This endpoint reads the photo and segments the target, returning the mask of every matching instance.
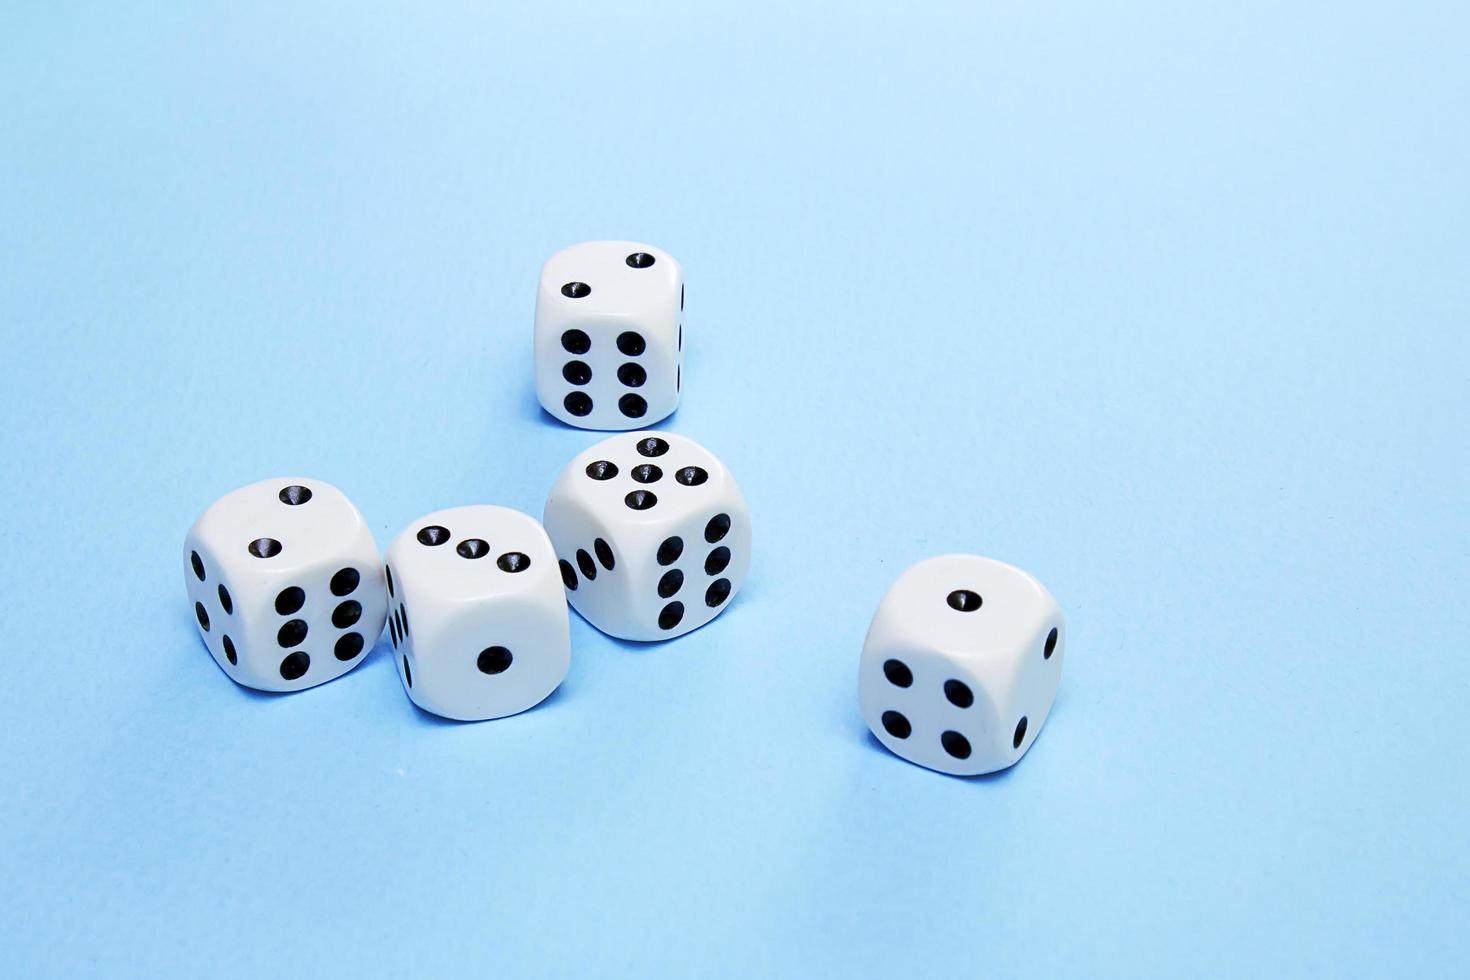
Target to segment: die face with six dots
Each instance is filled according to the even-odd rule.
[[[504,507],[477,505],[437,511],[412,522],[390,544],[385,555],[385,575],[390,598],[389,631],[401,682],[410,699],[422,709],[454,720],[483,720],[515,714],[538,704],[555,690],[567,673],[570,657],[568,613],[553,547],[541,525],[528,515]]]
[[[745,501],[731,474],[714,455],[694,441],[677,435],[644,431],[610,437],[578,455],[559,475],[547,499],[543,520],[556,552],[567,598],[582,616],[604,633],[629,640],[659,640],[679,636],[709,622],[729,606],[745,578],[750,563],[751,527]]]
[[[894,753],[918,765],[954,775],[974,775],[1003,769],[1019,761],[1034,742],[1049,713],[1058,686],[1064,653],[1066,625],[1055,599],[1034,577],[1010,565],[974,555],[950,555],[923,560],[904,571],[884,596],[870,625],[859,665],[860,712],[878,740]]]
[[[623,241],[596,241],[577,244],[555,254],[543,265],[536,300],[534,350],[536,390],[542,406],[557,419],[580,428],[611,430],[639,429],[667,417],[677,409],[682,389],[684,285],[680,266],[673,257],[652,245]]]
[[[185,588],[204,644],[226,675],[246,687],[279,692],[303,690],[339,676],[361,663],[383,629],[387,604],[384,579],[375,542],[360,513],[340,490],[319,480],[291,477],[263,481],[233,491],[212,503],[190,527],[183,549]]]

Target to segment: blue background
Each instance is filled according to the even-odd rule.
[[[0,970],[9,975],[268,975],[942,976],[1460,973],[1470,952],[1466,633],[1470,276],[1470,25],[1463,4],[1016,5],[907,3],[875,12],[844,4],[559,4],[502,12],[459,3],[366,13],[355,4],[80,5],[20,1],[0,14],[0,313],[3,317],[0,759]],[[571,675],[544,708],[491,724],[447,725],[411,708],[383,648],[343,680],[291,697],[256,696],[230,684],[200,646],[182,594],[179,543],[197,511],[233,486],[297,472],[339,484],[366,514],[380,542],[431,508],[487,501],[538,513],[555,472],[599,436],[556,425],[536,407],[529,374],[533,292],[540,261],[562,245],[599,236],[650,240],[679,257],[689,278],[687,400],[666,427],[704,442],[734,470],[754,512],[757,554],[746,590],[714,625],[668,645],[619,645],[574,618]],[[868,735],[855,706],[856,659],[874,604],[902,567],[947,551],[975,551],[1024,566],[1054,591],[1071,621],[1067,665],[1057,706],[1032,753],[998,778],[949,779],[887,756]]]

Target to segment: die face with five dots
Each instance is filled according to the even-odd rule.
[[[681,267],[673,257],[651,245],[625,241],[594,241],[571,246],[548,258],[541,272],[535,310],[534,367],[537,395],[546,411],[561,421],[580,428],[611,430],[639,429],[667,417],[677,409],[682,389],[684,286]]]
[[[706,624],[728,607],[744,580],[750,563],[751,525],[745,501],[728,470],[713,454],[692,440],[674,434],[641,432],[607,438],[576,457],[558,476],[545,504],[544,523],[555,548],[568,600],[584,618],[604,633],[625,639],[646,641],[674,638]]]
[[[892,752],[921,766],[955,775],[974,775],[1004,769],[1019,761],[1034,742],[1049,713],[1058,686],[1065,647],[1065,623],[1055,599],[1034,577],[1010,565],[974,555],[950,555],[923,560],[904,571],[884,596],[870,625],[860,661],[859,694],[861,713],[878,740]]]
[[[422,709],[449,719],[472,721],[501,717],[527,710],[548,697],[567,675],[570,657],[568,614],[555,554],[544,530],[533,518],[502,506],[476,505],[437,511],[414,521],[393,540],[385,555],[385,573],[390,600],[389,631],[401,682],[410,699]]]
[[[339,676],[360,664],[384,627],[387,599],[377,548],[360,513],[339,489],[318,480],[292,477],[262,481],[230,492],[210,505],[189,529],[182,553],[186,591],[205,646],[225,673],[243,686],[279,692],[303,690]]]

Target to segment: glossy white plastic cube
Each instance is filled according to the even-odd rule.
[[[658,640],[679,636],[707,623],[728,607],[743,583],[750,563],[751,529],[747,506],[732,476],[714,455],[689,438],[667,433],[641,432],[610,437],[578,455],[559,475],[547,499],[543,519],[558,557],[568,600],[586,620],[609,635],[632,640]]]
[[[383,629],[387,602],[377,547],[360,513],[339,489],[321,481],[296,476],[262,481],[230,492],[209,505],[189,530],[182,550],[186,591],[205,646],[225,673],[239,684],[260,690],[283,692],[306,689],[342,675],[360,664]]]
[[[570,659],[568,614],[555,554],[544,530],[532,517],[506,507],[475,505],[437,511],[412,522],[389,545],[385,557],[390,603],[389,630],[400,677],[409,698],[423,710],[451,719],[468,721],[491,719],[523,712],[547,698],[566,677]]]
[[[903,572],[884,596],[871,623],[862,652],[858,679],[861,714],[879,741],[894,753],[919,765],[954,775],[974,775],[1003,769],[1016,763],[1034,742],[1049,714],[1058,686],[1064,655],[1066,629],[1061,611],[1051,594],[1032,576],[1005,563],[973,555],[948,555],[920,561]]]
[[[641,429],[666,417],[676,410],[682,393],[684,284],[680,264],[664,251],[648,244],[624,241],[592,241],[565,248],[546,261],[541,272],[536,302],[534,336],[534,371],[538,398],[547,412],[567,424],[588,429],[620,430]]]

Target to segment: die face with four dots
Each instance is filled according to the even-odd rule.
[[[385,574],[390,600],[389,631],[401,682],[410,699],[422,709],[449,719],[472,721],[501,717],[527,710],[548,697],[567,675],[570,657],[569,620],[556,558],[546,533],[532,517],[504,507],[477,505],[437,511],[411,523],[387,548]]]
[[[568,599],[581,615],[602,632],[628,640],[659,640],[679,636],[707,623],[728,607],[744,580],[750,561],[751,531],[747,506],[732,476],[714,455],[692,440],[674,434],[639,432],[607,438],[576,457],[558,476],[546,502],[543,520],[557,555]]]
[[[580,428],[612,430],[639,429],[667,417],[677,409],[682,387],[684,286],[681,267],[673,257],[652,245],[622,241],[594,241],[571,246],[548,258],[541,272],[535,311],[534,366],[537,395],[545,410],[561,421]]]
[[[1056,601],[1034,577],[1007,564],[973,555],[950,555],[923,560],[904,571],[882,599],[868,631],[860,662],[859,691],[861,714],[879,741],[892,752],[921,766],[955,775],[974,775],[1003,769],[1016,763],[1031,746],[1045,722],[1057,690],[1064,655],[1065,623]]]
[[[205,645],[225,674],[246,687],[279,692],[302,690],[338,677],[361,663],[383,629],[387,605],[385,585],[374,540],[360,513],[341,491],[321,481],[294,477],[262,481],[230,492],[210,505],[190,528],[182,551],[187,595]]]

